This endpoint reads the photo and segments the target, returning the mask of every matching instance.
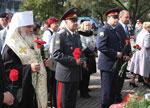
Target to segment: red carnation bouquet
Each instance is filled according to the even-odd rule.
[[[118,74],[121,78],[123,74],[123,73],[126,69],[128,61],[124,62],[121,66],[120,71],[119,69],[119,74]],[[130,44],[130,40],[125,40],[126,43],[123,50],[123,54],[125,52],[128,47],[129,49]]]
[[[137,44],[133,46],[134,49],[132,53],[133,55],[136,51],[141,50],[141,47]]]
[[[117,67],[118,67],[118,64],[119,66],[122,61],[122,58],[118,58],[116,62],[115,63],[112,68],[112,72],[115,72]],[[127,62],[126,62],[122,64],[121,67],[121,68],[118,75],[121,77],[122,77],[124,71],[127,65]],[[129,48],[130,44],[130,40],[125,40],[125,44],[126,43],[122,51],[122,53],[126,53],[124,52],[128,49],[126,48]]]
[[[39,49],[38,56],[38,64],[40,62],[41,58],[41,52],[44,47],[44,44],[46,44],[46,42],[41,40],[40,39],[38,36],[36,38],[38,39],[33,42],[37,43],[37,48]]]
[[[41,54],[43,47],[44,49],[44,44],[46,44],[46,42],[41,40],[40,39],[37,35],[36,38],[36,39],[38,39],[33,42],[37,43],[37,48],[39,49],[38,54],[38,63],[40,63],[41,59]],[[35,91],[38,85],[39,72],[37,72],[36,75],[36,84]]]
[[[75,48],[73,54],[75,60],[79,60],[80,58],[81,53],[80,48]]]
[[[13,82],[17,81],[18,79],[18,74],[19,74],[18,70],[14,69],[13,69],[11,70],[10,71],[9,78],[12,82],[11,87],[11,92],[13,88]]]

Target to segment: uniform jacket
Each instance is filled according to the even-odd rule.
[[[7,27],[5,28],[4,29],[0,31],[0,52],[2,50],[5,40],[7,33],[8,28]]]
[[[118,24],[116,27],[116,28],[119,32],[122,40],[122,47],[123,49],[126,43],[125,42],[125,40],[130,40],[130,38],[128,38],[124,30],[123,26],[119,23]],[[128,57],[131,53],[131,47],[129,46],[126,50],[123,55],[128,55]]]
[[[81,80],[81,67],[76,65],[76,62],[73,56],[73,54],[72,54],[75,48],[80,48],[81,51],[82,47],[80,39],[80,36],[78,35],[74,36],[76,37],[74,38],[69,31],[66,28],[62,30],[58,33],[57,32],[54,45],[53,56],[54,58],[57,62],[56,71],[56,75],[55,73],[56,80],[64,82],[77,82]]]
[[[98,68],[101,70],[106,71],[111,71],[112,68],[114,64],[117,59],[117,52],[121,52],[122,50],[122,43],[121,36],[120,36],[118,31],[116,30],[118,29],[114,29],[108,24],[107,23],[104,27],[100,28],[98,32],[97,43],[97,50],[101,51],[100,52],[99,60],[98,64]]]

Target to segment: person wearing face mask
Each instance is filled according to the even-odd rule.
[[[88,89],[90,78],[90,74],[95,73],[96,71],[96,64],[95,57],[97,57],[96,46],[96,40],[94,36],[93,31],[90,29],[92,29],[92,25],[90,21],[86,21],[82,22],[82,23],[78,32],[79,32],[81,38],[82,46],[82,50],[85,55],[86,59],[87,67],[87,69],[83,69],[82,76],[82,80],[80,84],[80,96],[84,98],[89,98],[91,97],[88,92],[88,91],[92,91],[89,89]]]

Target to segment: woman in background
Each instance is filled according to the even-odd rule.
[[[144,81],[143,85],[149,88],[150,88],[149,82],[150,70],[150,65],[149,67],[150,61],[150,55],[149,57],[150,53],[150,32],[149,34],[150,30],[150,22],[144,22],[143,24],[143,28],[139,34],[137,36],[136,44],[138,44],[141,48],[141,50],[137,51],[133,56],[132,61],[131,59],[130,72],[133,72],[134,73],[131,83],[134,84],[135,84],[135,78],[136,74],[138,74],[142,76],[143,76],[144,80]]]
[[[82,50],[85,55],[86,59],[87,67],[87,69],[83,69],[82,76],[82,80],[80,84],[80,96],[84,98],[89,98],[91,97],[88,92],[88,91],[92,91],[89,89],[88,89],[90,78],[90,74],[95,73],[96,71],[96,64],[95,57],[97,57],[96,44],[96,40],[93,34],[92,27],[92,25],[90,21],[86,21],[82,22],[82,23],[78,32],[79,32],[81,38],[82,46],[83,47]]]

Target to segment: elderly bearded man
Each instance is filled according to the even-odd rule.
[[[18,80],[14,83],[12,92],[15,98],[15,102],[14,103],[10,108],[48,108],[47,103],[47,82],[46,84],[47,78],[47,74],[45,68],[45,66],[50,66],[50,60],[44,61],[44,64],[42,59],[38,60],[38,50],[36,46],[36,43],[34,43],[35,37],[33,34],[33,15],[32,11],[28,11],[26,12],[21,12],[15,13],[12,19],[9,30],[7,36],[5,46],[2,55],[6,72],[5,71],[7,78],[6,85],[8,90],[10,90],[11,83],[12,83],[9,79],[9,74],[11,69],[17,69],[19,72],[19,76]],[[38,71],[38,79],[36,76]]]

